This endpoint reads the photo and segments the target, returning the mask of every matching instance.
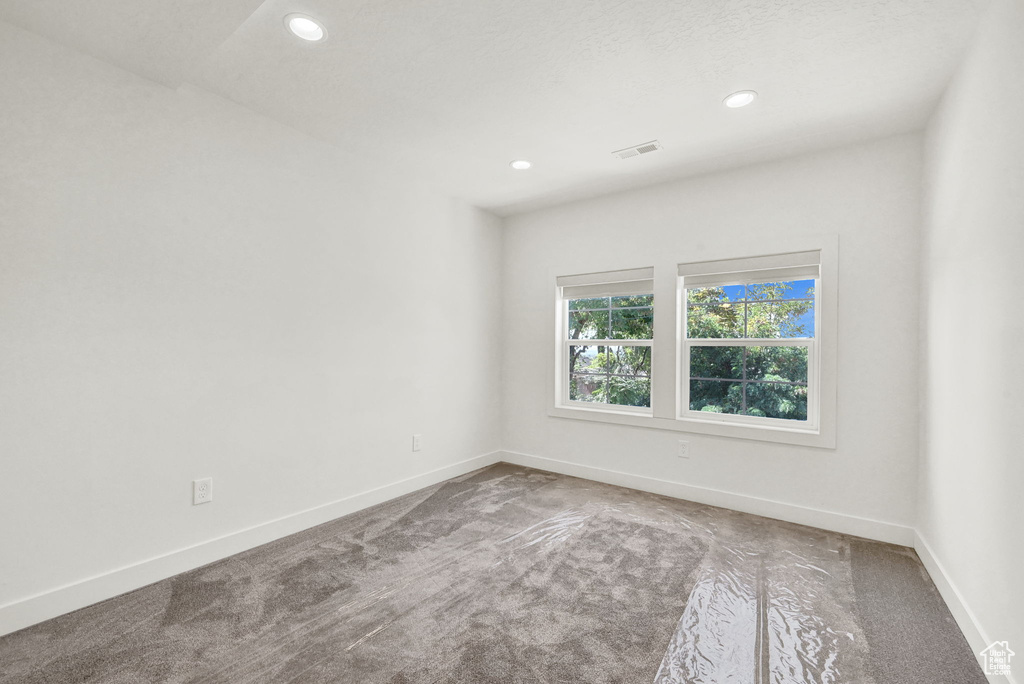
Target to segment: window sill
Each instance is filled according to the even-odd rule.
[[[767,426],[754,426],[731,424],[715,421],[705,421],[689,419],[669,419],[640,414],[598,409],[561,407],[557,406],[548,409],[548,416],[557,418],[588,421],[670,431],[711,435],[724,437],[831,449],[835,448],[835,437],[834,430],[813,431]]]

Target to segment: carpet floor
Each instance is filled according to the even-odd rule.
[[[501,463],[388,502],[0,638],[0,683],[335,682],[366,684],[610,683],[747,684],[833,683],[870,684],[985,684],[986,680],[967,643],[912,549]]]

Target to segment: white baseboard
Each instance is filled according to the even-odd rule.
[[[968,642],[976,657],[992,642],[975,615],[964,600],[925,538],[919,532],[915,532],[914,547],[923,564]],[[992,675],[988,677],[990,682],[1001,684],[1018,684],[1016,679],[1012,674],[1008,676],[998,676]]]
[[[914,545],[914,529],[907,526],[801,506],[724,491],[600,468],[549,458],[513,452],[502,451],[500,460],[510,463],[654,493],[695,502],[720,507],[875,540],[906,546]]]
[[[133,590],[360,510],[498,462],[501,452],[494,452],[469,459],[252,527],[44,592],[0,607],[0,636]]]

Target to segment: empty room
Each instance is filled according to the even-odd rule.
[[[333,682],[363,684],[1024,684],[1024,362],[1019,291],[1024,272],[1024,0],[547,1],[249,0],[0,0],[0,684]]]

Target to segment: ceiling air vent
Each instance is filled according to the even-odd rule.
[[[659,150],[663,148],[659,141],[655,140],[638,145],[613,152],[612,154],[620,159],[627,159]]]

